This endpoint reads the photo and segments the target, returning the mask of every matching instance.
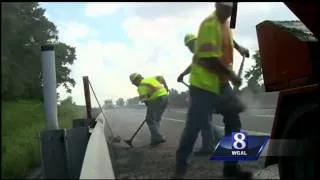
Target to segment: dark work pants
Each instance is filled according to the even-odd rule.
[[[207,151],[212,151],[214,150],[214,146],[217,144],[220,139],[220,136],[219,131],[216,127],[211,125],[212,117],[213,112],[211,111],[212,112],[208,112],[208,121],[206,121],[207,125],[202,126],[200,130],[201,131],[202,141],[202,145],[201,149]]]
[[[149,128],[151,136],[151,142],[161,140],[165,139],[164,138],[159,131],[161,119],[164,112],[168,105],[168,96],[162,96],[152,101],[147,103],[147,109],[146,118],[146,122]]]
[[[212,110],[220,104],[221,97],[213,93],[191,86],[190,89],[190,102],[187,115],[187,121],[185,127],[181,136],[180,141],[178,148],[176,152],[176,162],[177,168],[185,168],[187,164],[187,160],[192,151],[198,134],[201,129],[206,129],[208,125],[210,125],[209,121],[208,114],[212,114]],[[223,113],[223,121],[225,125],[225,135],[231,135],[231,132],[238,132],[241,128],[241,124],[238,112],[231,110],[227,110],[229,111]],[[227,84],[222,84],[221,90],[221,95],[235,94],[230,85],[226,83]],[[236,162],[234,163],[225,163],[225,165],[229,165],[233,166]],[[212,136],[207,138],[211,138],[212,142],[213,140]]]

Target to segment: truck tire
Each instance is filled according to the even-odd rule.
[[[280,179],[320,179],[319,172],[320,168],[319,163],[320,161],[319,156],[320,148],[319,132],[320,130],[318,125],[320,118],[320,108],[319,103],[311,103],[299,106],[291,111],[292,112],[289,116],[284,132],[281,139],[284,140],[305,140],[298,143],[297,146],[288,147],[288,144],[281,142],[279,149],[280,154],[279,159],[279,171]],[[299,155],[286,156],[282,156],[289,150],[293,150]]]

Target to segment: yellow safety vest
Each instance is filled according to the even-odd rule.
[[[154,100],[158,97],[168,95],[168,93],[167,91],[157,79],[156,77],[148,77],[150,78],[145,78],[143,79],[138,87],[138,92],[141,99],[141,100],[150,101]]]
[[[220,94],[220,81],[218,75],[212,72],[210,72],[206,69],[198,65],[197,62],[198,58],[207,58],[214,57],[221,58],[223,55],[223,45],[222,47],[223,40],[223,36],[222,32],[221,25],[216,16],[216,13],[214,12],[205,19],[201,24],[199,28],[196,44],[195,55],[191,66],[190,83],[191,85],[213,93]]]

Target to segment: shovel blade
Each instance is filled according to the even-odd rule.
[[[120,143],[121,141],[121,137],[119,136],[117,136],[113,138],[112,141],[112,142],[116,143]]]
[[[131,147],[133,147],[132,142],[132,140],[125,140],[123,141]]]

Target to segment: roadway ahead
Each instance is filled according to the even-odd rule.
[[[127,137],[131,135],[136,130],[140,123],[144,120],[145,114],[145,109],[126,109],[116,109],[107,111],[106,113],[108,120],[111,125],[114,132],[119,135]],[[246,112],[241,114],[242,129],[246,130],[250,133],[259,134],[269,134],[271,131],[273,121],[274,113],[275,113],[273,109],[251,109]],[[186,109],[167,109],[163,117],[161,129],[165,136],[169,136],[168,139],[170,141],[174,141],[178,137],[180,137],[181,131],[183,129],[186,117]],[[141,130],[137,136],[136,141],[143,141],[145,137],[149,137],[149,133],[146,124]],[[223,131],[223,125],[222,116],[218,115],[213,115],[213,125],[220,127],[222,133]]]
[[[150,134],[147,126],[145,125],[140,131],[133,142],[135,148],[131,149],[124,143],[122,141],[117,148],[117,153],[120,153],[121,158],[117,158],[120,163],[121,174],[129,174],[130,177],[141,178],[168,178],[174,167],[174,156],[182,130],[183,130],[186,117],[186,109],[168,109],[164,115],[161,127],[161,131],[166,138],[167,142],[152,149],[149,147],[150,139]],[[145,115],[145,109],[131,109],[123,108],[121,109],[106,110],[105,113],[115,135],[120,135],[124,139],[128,140],[144,119]],[[269,134],[271,130],[273,121],[274,111],[273,109],[251,109],[241,115],[243,129],[248,131],[249,134]],[[190,171],[188,177],[199,178],[218,178],[221,174],[221,162],[213,162],[208,160],[208,157],[200,159],[198,158],[191,158],[191,160],[196,162]],[[245,168],[254,172],[263,167],[263,158],[260,158],[260,160],[256,162],[247,162],[243,163]],[[218,115],[213,115],[213,124],[220,127],[221,133],[223,133],[223,125],[222,118]],[[200,148],[201,138],[200,135],[194,149]]]

